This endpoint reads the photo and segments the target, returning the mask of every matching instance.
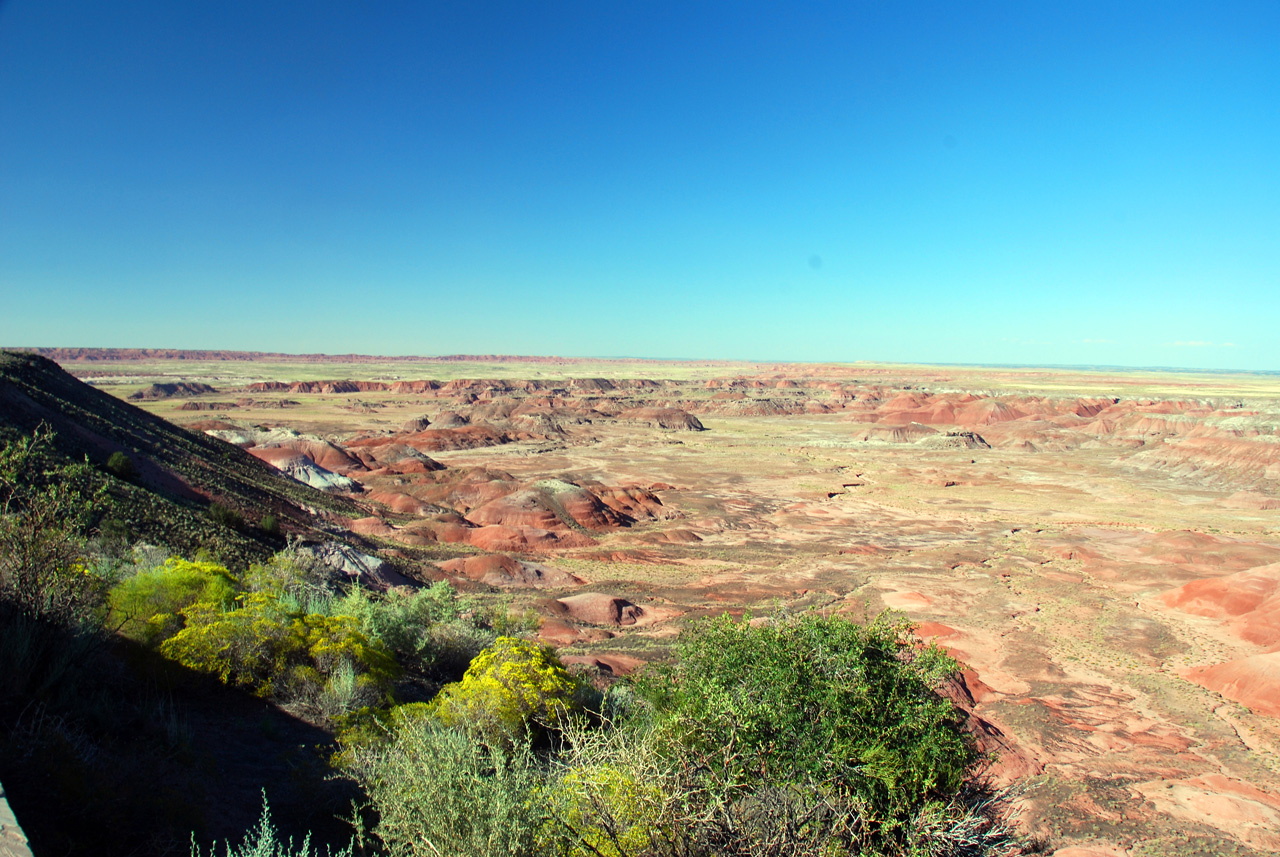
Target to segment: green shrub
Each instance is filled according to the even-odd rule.
[[[712,843],[724,853],[772,853],[777,830],[805,836],[804,818],[821,817],[826,840],[833,835],[854,851],[869,844],[881,849],[902,844],[912,819],[959,794],[980,757],[959,713],[935,692],[939,683],[957,669],[957,664],[936,647],[919,645],[908,624],[878,621],[866,627],[841,618],[807,615],[757,626],[727,617],[704,622],[680,636],[675,664],[651,677],[645,690],[673,747],[704,771],[701,787],[729,806],[723,831],[713,831]]]
[[[526,740],[504,743],[445,726],[416,706],[405,706],[406,711],[393,713],[390,739],[387,743],[358,751],[350,770],[362,784],[379,817],[376,833],[392,857],[439,857],[443,855],[466,855],[470,857],[523,857],[547,853],[541,845],[542,831],[552,822],[546,803],[541,799],[542,772]]]
[[[245,834],[243,841],[233,848],[229,842],[225,843],[225,857],[321,857],[321,853],[318,849],[312,850],[309,833],[295,851],[292,838],[282,843],[271,819],[269,806],[264,791],[262,814],[256,827]],[[326,849],[324,853],[327,857],[352,857],[354,845],[350,845],[336,853]],[[191,857],[204,857],[204,853],[193,840],[191,847]],[[209,857],[217,857],[217,848],[215,842],[209,852]]]
[[[260,528],[264,534],[273,537],[280,537],[281,531],[279,522],[275,515],[271,514],[265,514],[262,518],[260,524]]]
[[[232,530],[241,530],[244,526],[244,521],[241,515],[230,507],[218,502],[212,502],[208,508],[206,513],[209,519],[214,523]]]
[[[237,593],[238,582],[225,567],[211,562],[193,562],[173,557],[157,568],[141,572],[119,583],[109,591],[108,598],[112,619],[126,635],[154,647],[183,629],[185,624],[183,611],[195,604],[207,605],[220,610],[232,607]]]
[[[332,595],[331,584],[333,573],[331,569],[313,555],[301,549],[295,544],[290,544],[287,548],[274,554],[266,563],[252,563],[245,575],[245,584],[251,591],[262,592],[293,599],[304,605],[318,599],[329,599]]]
[[[352,617],[330,617],[292,609],[270,593],[251,593],[239,597],[240,607],[225,612],[212,605],[196,603],[182,611],[187,626],[159,646],[162,654],[192,669],[216,675],[222,682],[249,689],[257,695],[308,706],[329,717],[339,712],[324,709],[338,699],[349,708],[386,699],[401,669],[386,648],[362,634]]]
[[[454,588],[444,581],[416,590],[395,589],[379,595],[354,587],[342,596],[334,598],[327,604],[326,613],[354,617],[366,635],[381,642],[405,663],[427,672],[439,672],[437,661],[448,661],[439,666],[448,666],[461,659],[463,670],[494,638],[493,633],[481,631],[471,636],[469,644],[461,641],[468,636],[461,632],[472,624],[459,616],[473,606],[469,601],[457,598]],[[459,645],[463,647],[462,653],[449,650]]]
[[[108,471],[122,480],[131,481],[137,477],[137,469],[131,458],[121,451],[115,451],[109,456],[106,465]]]
[[[683,794],[681,771],[659,747],[653,730],[637,719],[618,728],[606,722],[605,728],[591,728],[582,717],[566,723],[563,749],[542,795],[556,821],[543,829],[542,844],[554,854],[605,857],[626,857],[630,855],[686,853],[689,839],[683,832],[696,823],[691,819],[689,794]]]
[[[94,487],[94,474],[87,464],[59,465],[51,457],[52,433],[46,430],[0,445],[0,603],[8,610],[43,624],[75,632],[100,625],[103,582],[90,572],[83,535],[90,526],[95,504],[102,496]]]
[[[496,740],[521,734],[532,725],[553,726],[560,724],[572,709],[577,684],[550,649],[527,640],[501,636],[473,660],[461,681],[445,686],[431,704],[430,711],[445,725],[466,727]]]

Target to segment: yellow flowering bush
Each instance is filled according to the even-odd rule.
[[[126,635],[152,646],[157,645],[180,631],[186,625],[182,612],[196,604],[206,604],[221,610],[234,604],[238,581],[225,567],[211,562],[191,561],[172,556],[162,566],[134,575],[109,590],[108,599],[112,619]]]
[[[462,680],[445,686],[431,704],[431,713],[446,725],[466,727],[488,734],[516,735],[531,722],[555,726],[570,712],[576,683],[550,649],[527,640],[510,637],[500,637],[473,660]]]
[[[641,781],[635,774],[617,765],[603,764],[596,767],[570,769],[545,797],[553,808],[557,818],[556,834],[570,828],[574,833],[568,844],[559,836],[549,844],[560,841],[560,852],[569,855],[597,855],[601,857],[625,857],[645,853],[658,842],[669,840],[669,832],[662,836],[664,809],[669,799],[657,785]]]
[[[385,647],[362,634],[354,617],[311,614],[288,607],[272,594],[257,592],[239,596],[239,607],[226,612],[211,604],[197,603],[182,611],[187,626],[160,646],[161,653],[189,668],[216,675],[222,682],[246,688],[263,697],[298,698],[342,691],[351,706],[370,696],[385,696],[400,673],[399,665]]]

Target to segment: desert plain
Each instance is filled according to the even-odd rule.
[[[663,655],[684,621],[719,613],[837,612],[865,620],[895,610],[963,663],[963,680],[947,690],[968,712],[995,760],[990,776],[1013,787],[1020,825],[1059,855],[1267,854],[1280,847],[1280,375],[852,364],[820,365],[489,358],[437,360],[59,352],[51,355],[74,375],[180,425],[212,433],[315,485],[353,496],[367,514],[326,523],[352,535],[410,579],[445,579],[541,616],[540,636],[569,660],[606,674],[623,674]]]

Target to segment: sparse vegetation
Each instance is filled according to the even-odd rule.
[[[128,658],[112,661],[118,677],[138,668],[164,695],[185,681],[246,692],[319,728],[318,752],[290,761],[307,788],[325,793],[323,759],[331,762],[363,805],[369,851],[390,854],[502,854],[607,856],[995,854],[1015,847],[997,800],[975,780],[981,761],[955,710],[933,691],[957,666],[936,649],[920,646],[906,625],[881,622],[865,626],[811,614],[759,624],[725,618],[694,624],[679,638],[669,665],[600,692],[529,636],[541,619],[503,597],[462,595],[446,583],[375,593],[350,584],[296,541],[268,556],[211,552],[102,553],[108,520],[118,520],[116,543],[132,536],[132,513],[106,519],[90,499],[137,488],[53,455],[42,471],[58,478],[21,486],[5,526],[36,522],[31,512],[67,493],[47,578],[48,603],[70,604],[86,647],[126,646],[103,631],[103,622],[131,641]],[[47,699],[58,725],[41,727],[39,746],[85,746],[77,760],[45,754],[96,791],[109,780],[84,759],[120,746],[100,717],[28,681],[14,692]],[[185,777],[196,774],[188,722],[169,697],[131,720]],[[243,511],[263,508],[238,501],[208,505],[204,518],[216,546],[281,534],[274,514],[246,518]],[[230,855],[311,853],[278,836],[265,807],[258,825]],[[75,673],[86,649],[63,647],[63,676]],[[201,830],[200,812],[193,807],[172,813],[192,830]],[[274,741],[285,721],[264,717],[259,730]],[[100,688],[93,678],[72,676],[66,689]],[[5,627],[7,646],[26,632],[15,623]],[[344,807],[328,805],[322,817],[329,820]],[[323,841],[343,843],[329,830]]]
[[[311,837],[308,833],[295,849],[293,838],[283,841],[272,820],[268,803],[264,792],[262,814],[256,827],[247,833],[241,843],[233,847],[230,842],[225,843],[224,857],[321,857],[321,852],[311,847]],[[352,857],[353,845],[334,851],[326,847],[323,857]],[[193,842],[190,853],[191,857],[204,857],[204,851]],[[208,857],[218,857],[216,842],[210,849]]]
[[[381,820],[375,832],[392,855],[497,853],[621,857],[651,855],[893,855],[1014,853],[1018,842],[1004,821],[998,798],[977,780],[980,759],[961,721],[933,687],[956,668],[953,660],[911,638],[909,626],[881,621],[865,627],[843,619],[808,615],[758,626],[728,618],[700,624],[684,633],[674,662],[641,682],[639,696],[618,685],[588,713],[573,715],[574,681],[548,653],[522,641],[500,639],[476,659],[463,682],[446,687],[431,705],[397,708],[377,719],[383,738],[364,732],[343,761],[364,785]],[[464,809],[479,803],[493,810],[479,818]],[[549,728],[559,737],[548,744],[536,739]]]
[[[106,464],[107,470],[120,479],[131,481],[137,477],[137,469],[132,460],[122,452],[116,451],[109,456]]]
[[[224,504],[216,502],[210,504],[207,513],[210,520],[220,526],[235,530],[241,530],[244,526],[244,520],[238,512]]]

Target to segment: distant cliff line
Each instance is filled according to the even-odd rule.
[[[377,363],[394,362],[411,363],[434,362],[444,363],[467,362],[496,363],[571,364],[579,362],[603,362],[623,364],[647,364],[690,361],[646,358],[595,358],[543,356],[495,355],[387,356],[355,354],[294,354],[274,352],[137,348],[100,348],[38,347],[34,348],[12,348],[8,350],[36,353],[60,363],[115,362],[161,360],[319,363]],[[695,361],[701,364],[727,364],[735,361]]]

